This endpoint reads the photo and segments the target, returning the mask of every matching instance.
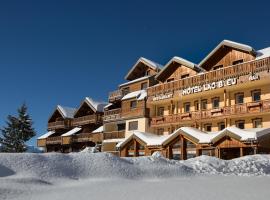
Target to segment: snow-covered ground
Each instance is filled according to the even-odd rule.
[[[103,153],[99,153],[93,154],[86,151],[81,153],[61,154],[32,154],[28,153],[22,154],[0,154],[0,199],[45,200],[49,199],[60,200],[78,199],[82,200],[87,199],[115,199],[119,200],[126,199],[164,199],[168,200],[175,199],[205,199],[209,200],[213,199],[217,199],[221,200],[226,199],[268,199],[270,194],[269,186],[270,184],[270,155],[265,155],[247,156],[242,158],[226,161],[211,157],[203,156],[185,161],[176,161],[168,160],[156,154],[152,157],[130,158],[119,158],[109,154]]]

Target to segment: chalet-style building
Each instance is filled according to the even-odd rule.
[[[110,93],[109,96],[109,104],[105,107],[104,112],[104,138],[102,148],[103,151],[115,153],[117,143],[123,141],[125,137],[127,137],[132,134],[134,130],[137,130],[145,132],[148,131],[149,125],[149,109],[146,107],[147,95],[146,89],[156,84],[155,76],[161,69],[161,65],[158,64],[145,58],[140,58],[130,70],[125,78],[128,82],[119,85],[118,90]]]
[[[58,107],[49,120],[48,128],[49,132],[38,140],[39,146],[46,146],[47,151],[57,151],[68,152],[80,149],[84,146],[102,143],[101,151],[114,153],[124,157],[147,156],[158,150],[166,157],[173,159],[185,159],[201,155],[209,155],[224,159],[229,159],[241,156],[259,153],[270,153],[270,47],[260,50],[256,50],[248,45],[225,40],[218,44],[198,65],[180,57],[174,57],[164,66],[144,58],[140,58],[130,70],[125,78],[127,82],[118,86],[118,90],[109,94],[109,103],[104,108],[103,122],[98,120],[89,122],[85,124],[80,121],[89,115],[102,115],[103,110],[98,111],[88,104],[86,99],[78,110]],[[75,144],[74,133],[79,130],[92,136],[86,143]],[[93,130],[104,124],[97,132],[99,139],[93,139]],[[53,137],[58,138],[58,144],[54,141]],[[68,138],[69,134],[73,137]]]
[[[103,138],[103,110],[107,103],[103,103],[95,102],[92,98],[86,97],[82,102],[78,109],[62,107],[63,106],[57,106],[57,107],[53,114],[49,119],[48,124],[48,130],[49,132],[45,134],[38,138],[38,147],[45,147],[47,153],[52,151],[68,153],[69,152],[79,151],[87,147],[93,147],[99,144],[101,145]]]
[[[257,51],[250,46],[230,41],[224,40],[199,63],[199,65],[178,57],[173,57],[155,77],[159,84],[148,88],[147,93],[148,98],[147,105],[150,111],[150,125],[149,132],[155,135],[157,138],[147,135],[135,133],[117,146],[121,152],[121,156],[126,156],[147,154],[151,154],[152,150],[161,150],[168,158],[178,158],[185,159],[203,154],[210,155],[214,155],[220,158],[228,159],[255,153],[268,153],[270,150],[270,142],[269,138],[270,130],[270,78],[269,74],[270,66],[270,48]],[[167,148],[168,143],[159,140],[164,137],[169,140],[173,146]],[[147,138],[151,141],[148,145]]]

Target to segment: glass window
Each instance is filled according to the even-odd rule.
[[[235,103],[238,104],[243,104],[244,102],[244,93],[238,93],[236,94],[235,95]]]
[[[200,110],[199,109],[199,102],[198,101],[194,101],[194,106],[196,111]]]
[[[210,132],[212,131],[212,125],[210,124],[206,124],[205,127],[205,131]]]
[[[259,90],[255,90],[253,91],[252,92],[252,101],[260,101],[261,99],[261,91]]]
[[[131,121],[133,122],[129,122],[129,131],[136,130],[138,130],[138,121]]]
[[[240,60],[236,60],[232,62],[233,65],[237,65],[238,64],[243,63],[243,59],[238,59]]]
[[[145,72],[145,76],[149,76],[150,74],[150,70],[148,70]]]
[[[163,135],[164,133],[164,128],[158,128],[157,131],[157,135]]]
[[[129,93],[130,92],[130,88],[128,87],[122,89],[123,93],[123,95],[125,95]]]
[[[185,75],[181,75],[181,79],[183,79],[189,77],[189,74],[183,74]]]
[[[184,106],[184,112],[190,112],[190,103],[185,103]]]
[[[146,82],[141,84],[141,88],[142,90],[147,89],[148,85],[148,83]]]
[[[258,119],[257,117],[257,119],[253,119],[253,128],[262,128],[262,119]]]
[[[241,128],[239,129],[244,129],[245,127],[245,121],[243,120],[239,120],[241,121],[236,121],[236,127]]]
[[[219,108],[219,98],[217,97],[218,98],[213,98],[212,101],[212,108],[215,108],[213,109],[218,108]]]
[[[201,108],[202,110],[206,110],[207,108],[207,100],[205,99],[203,100],[201,100]]]
[[[213,69],[214,70],[220,69],[223,68],[223,65],[216,65],[218,66],[214,66]]]
[[[137,101],[135,100],[136,101],[131,101],[130,104],[131,109],[135,109],[137,106]]]
[[[219,132],[220,131],[222,130],[225,129],[225,123],[223,122],[222,122],[218,123]]]
[[[157,115],[159,116],[163,116],[164,114],[164,107],[160,107],[159,106]]]

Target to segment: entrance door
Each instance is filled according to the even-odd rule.
[[[240,148],[223,148],[221,149],[220,150],[220,158],[226,160],[228,160],[240,157]]]

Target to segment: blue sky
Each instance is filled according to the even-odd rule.
[[[47,120],[57,104],[74,107],[78,106],[85,96],[90,96],[98,100],[107,100],[108,92],[116,89],[118,84],[124,82],[124,76],[140,56],[148,58],[161,64],[165,64],[172,56],[180,56],[197,63],[218,43],[225,38],[249,44],[255,48],[259,49],[270,46],[270,29],[269,24],[270,14],[269,9],[270,3],[266,1],[212,1],[192,1],[166,0],[145,1],[140,0],[132,1],[70,1],[42,0],[38,1],[2,0],[0,4],[0,89],[1,93],[0,104],[0,126],[4,126],[7,114],[15,114],[17,108],[25,101],[29,107],[30,113],[35,123],[35,128],[39,135],[45,132]],[[35,137],[30,143],[35,145]]]

